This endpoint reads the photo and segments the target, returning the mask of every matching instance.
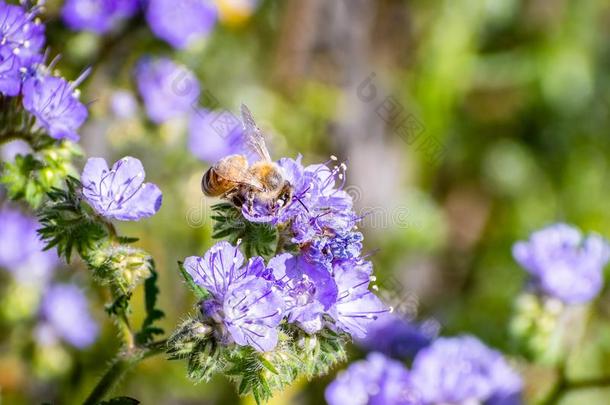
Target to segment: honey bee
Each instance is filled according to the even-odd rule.
[[[246,144],[255,155],[258,160],[250,166],[246,156],[236,154],[228,156],[218,161],[203,174],[201,186],[203,193],[210,197],[220,197],[228,200],[238,207],[247,206],[251,207],[254,201],[264,204],[274,209],[278,209],[285,206],[292,199],[293,187],[284,177],[282,170],[276,163],[272,161],[263,136],[256,124],[249,109],[242,103],[241,110],[242,119],[245,131]]]

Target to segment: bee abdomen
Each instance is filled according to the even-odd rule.
[[[213,167],[205,172],[202,178],[201,187],[203,192],[206,196],[213,197],[219,196],[225,193],[228,189],[226,181],[219,177],[215,172]]]

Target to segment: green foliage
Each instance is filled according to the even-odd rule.
[[[39,232],[42,240],[46,242],[46,250],[56,246],[59,257],[64,256],[69,263],[74,249],[85,261],[98,248],[107,241],[108,233],[102,222],[84,208],[78,195],[81,186],[79,181],[71,176],[66,180],[67,190],[53,188],[48,194],[48,200],[39,212],[38,217],[42,226]]]
[[[134,398],[123,396],[119,397],[116,397],[106,401],[101,402],[100,405],[136,405],[140,404],[140,401]]]
[[[246,257],[261,256],[267,259],[273,255],[276,249],[278,241],[278,231],[272,226],[268,224],[250,222],[245,219],[238,208],[231,204],[224,202],[212,206],[212,218],[215,222],[213,228],[213,238],[218,239],[225,239],[234,244],[239,243]]]
[[[154,325],[156,321],[161,319],[165,316],[164,312],[157,308],[157,297],[159,293],[159,289],[157,285],[158,278],[158,274],[154,269],[154,262],[152,268],[150,269],[151,275],[144,283],[145,293],[145,302],[146,316],[144,320],[140,331],[136,335],[136,342],[141,345],[149,343],[153,340],[155,335],[162,335],[164,330]]]
[[[345,347],[349,340],[349,335],[338,333],[329,329],[325,328],[316,335],[311,336],[299,330],[296,331],[297,336],[296,341],[299,347],[297,351],[302,360],[302,363],[304,367],[302,372],[309,378],[325,375],[336,365],[347,360],[347,356]]]
[[[53,142],[48,142],[40,149],[31,154],[23,155],[17,155],[14,162],[7,162],[3,164],[0,183],[5,184],[10,199],[23,199],[33,207],[39,207],[46,194],[54,188],[60,187],[65,178],[69,175],[74,175],[75,171],[71,162],[74,157],[80,155],[80,151],[75,144],[65,141],[58,144],[53,139],[46,137]]]
[[[515,301],[515,311],[509,325],[509,330],[514,343],[519,352],[531,360],[548,365],[557,365],[564,361],[569,346],[569,336],[578,330],[578,319],[583,317],[573,315],[584,309],[576,307],[567,307],[557,300],[550,298],[543,298],[527,293],[522,293]]]
[[[284,324],[281,329],[278,344],[272,351],[261,353],[248,346],[240,346],[233,344],[226,346],[217,342],[217,332],[212,332],[215,327],[197,319],[190,319],[181,324],[169,340],[168,353],[170,359],[187,359],[188,377],[197,382],[207,382],[216,372],[225,375],[235,383],[239,395],[252,395],[258,403],[269,401],[274,392],[281,391],[301,375],[309,379],[326,374],[334,365],[346,359],[345,346],[347,336],[326,329],[313,336],[307,334],[295,326]]]
[[[108,304],[105,308],[106,312],[110,315],[119,316],[123,316],[129,312],[129,301],[131,298],[131,293],[127,294],[120,294],[114,299],[112,303]]]
[[[211,327],[195,319],[189,319],[182,323],[168,340],[168,355],[170,360],[182,359],[186,359],[188,364],[188,376],[195,381],[208,381],[214,373],[218,371],[220,364],[218,357],[220,353],[219,347],[214,340],[209,338],[212,331]]]

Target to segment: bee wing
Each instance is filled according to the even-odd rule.
[[[263,136],[260,130],[257,126],[251,112],[246,105],[242,104],[241,109],[242,119],[245,131],[247,145],[261,160],[272,161],[269,153]]]
[[[260,191],[264,191],[264,185],[251,173],[247,169],[247,167],[243,167],[236,164],[234,160],[227,159],[223,159],[214,166],[214,171],[218,176],[227,181],[234,183],[248,185]]]

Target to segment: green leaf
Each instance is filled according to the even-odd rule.
[[[124,244],[131,244],[139,241],[139,238],[135,237],[119,236],[118,239],[119,243]]]
[[[250,222],[243,217],[240,210],[230,203],[223,202],[212,206],[214,224],[212,237],[216,239],[225,239],[234,245],[239,242],[244,254],[248,257],[257,256],[261,256],[268,259],[275,253],[278,241],[278,231],[272,226],[268,224]]]
[[[35,151],[29,154],[16,156],[13,162],[7,162],[3,165],[0,177],[0,183],[5,185],[9,199],[22,199],[35,208],[39,207],[45,197],[46,193],[50,192],[54,187],[59,187],[69,175],[76,174],[71,160],[81,152],[70,141],[58,142],[46,136],[38,135],[38,137],[32,137],[40,140],[36,145],[32,145]]]
[[[193,278],[191,276],[185,269],[182,262],[178,261],[178,267],[180,272],[190,290],[193,292],[198,300],[202,300],[208,298],[209,294],[206,290],[194,282]]]
[[[120,295],[110,304],[106,306],[105,311],[110,315],[119,315],[126,314],[129,310],[129,301],[131,297],[131,293],[123,295]]]
[[[58,255],[64,257],[70,262],[74,249],[86,261],[99,250],[101,245],[108,242],[108,234],[103,223],[87,213],[77,193],[81,183],[75,178],[68,178],[66,182],[67,190],[52,188],[48,194],[48,200],[38,212],[38,216],[41,227],[38,231],[42,239],[46,244],[46,249],[53,247],[57,248]]]
[[[158,274],[154,269],[154,263],[151,272],[151,276],[146,280],[144,285],[145,291],[145,300],[146,316],[141,327],[141,331],[136,334],[136,341],[140,344],[145,344],[151,342],[154,338],[155,335],[159,335],[164,333],[163,329],[154,326],[154,322],[164,317],[164,312],[156,308],[158,293],[159,295],[159,290],[157,286]]]

